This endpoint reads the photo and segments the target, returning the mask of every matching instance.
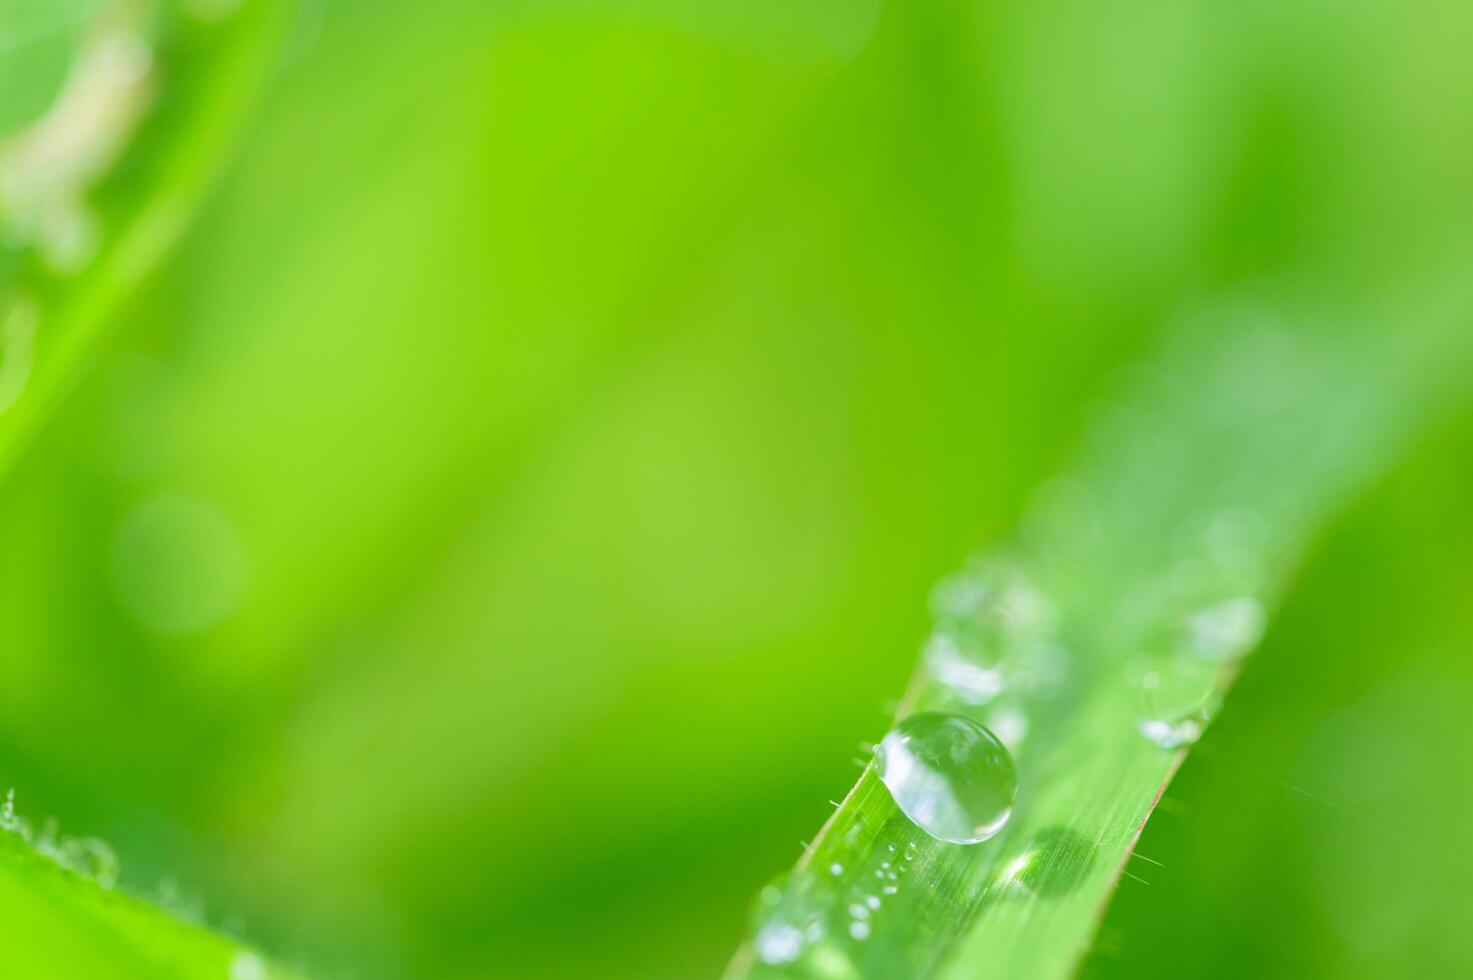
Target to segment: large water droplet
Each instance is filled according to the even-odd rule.
[[[903,720],[884,737],[877,751],[877,771],[900,809],[919,827],[937,839],[966,845],[983,841],[997,833],[1010,817],[1018,786],[1014,762],[1002,742],[982,725],[961,716],[938,713],[921,713]]]

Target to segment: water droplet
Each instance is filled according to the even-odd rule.
[[[756,934],[755,947],[759,958],[764,962],[770,964],[778,964],[790,962],[798,957],[802,950],[804,942],[803,934],[797,927],[785,922],[774,922],[765,926]]]
[[[1148,739],[1163,748],[1172,749],[1195,742],[1201,735],[1216,710],[1219,698],[1217,691],[1217,670],[1208,665],[1188,662],[1167,661],[1152,664],[1136,665],[1136,683],[1140,693],[1138,730]]]
[[[805,946],[804,925],[811,927],[818,924],[810,915],[804,913],[801,895],[795,892],[790,894],[788,875],[783,875],[766,885],[759,893],[752,912],[754,931],[754,948],[759,958],[765,963],[776,964],[791,962],[801,955]]]
[[[248,951],[238,951],[232,959],[229,969],[229,980],[265,980],[267,973],[264,961],[257,955]]]
[[[1028,733],[1028,717],[1020,706],[1010,703],[995,703],[986,711],[986,724],[1012,753],[1017,753]]]
[[[1001,693],[1005,686],[1005,677],[1002,666],[1002,636],[997,629],[973,621],[955,620],[939,625],[928,640],[924,652],[925,662],[933,677],[965,703],[975,705],[986,703]]]
[[[865,900],[870,909],[878,909],[881,903],[879,898],[874,895],[870,895]]]
[[[980,577],[967,572],[951,574],[939,581],[930,594],[930,607],[933,614],[939,620],[958,620],[979,618],[987,612],[993,592]]]
[[[1257,644],[1262,634],[1265,618],[1261,604],[1255,598],[1244,596],[1221,601],[1198,611],[1189,616],[1186,623],[1186,652],[1201,659],[1221,662],[1243,656]]]
[[[1165,749],[1175,749],[1182,746],[1194,743],[1202,735],[1202,726],[1198,720],[1189,718],[1173,723],[1158,719],[1143,719],[1138,724],[1138,730],[1150,741]]]
[[[834,863],[830,865],[829,871],[832,875],[839,876],[843,874],[844,869],[842,865],[838,863]]]
[[[866,922],[862,921],[854,921],[849,926],[849,933],[853,939],[863,941],[870,935],[871,929],[870,925]]]
[[[938,713],[921,713],[905,719],[886,735],[877,751],[877,771],[900,809],[920,828],[939,840],[967,844],[983,841],[997,833],[1010,817],[1017,787],[1017,776],[1012,758],[1001,741],[983,726],[961,716]]]

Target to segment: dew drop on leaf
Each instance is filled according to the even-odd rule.
[[[1017,774],[1012,758],[1003,743],[984,726],[961,716],[939,713],[921,713],[903,720],[884,737],[877,751],[877,771],[901,811],[923,831],[940,840],[964,844],[978,843],[996,834],[1010,818],[1017,788]]]
[[[264,961],[254,953],[247,951],[241,951],[236,953],[231,962],[229,972],[229,980],[265,980],[267,974]]]
[[[1165,661],[1138,668],[1139,713],[1138,730],[1149,740],[1163,748],[1172,749],[1196,742],[1217,709],[1217,671],[1208,665],[1179,661]]]
[[[1243,656],[1256,646],[1263,632],[1265,617],[1261,604],[1252,597],[1243,596],[1225,600],[1197,611],[1188,618],[1186,625],[1186,653],[1201,659],[1218,662],[1230,660]]]

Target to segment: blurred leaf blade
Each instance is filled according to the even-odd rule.
[[[2,479],[103,349],[128,300],[180,235],[235,140],[273,62],[290,3],[256,0],[204,20],[180,4],[82,2],[8,6],[0,23],[0,80],[4,81],[0,149],[0,453]],[[30,825],[18,822],[7,800],[0,836],[0,911],[5,923],[5,971],[16,976],[234,978],[288,977],[249,948],[64,867],[51,830],[32,843]]]
[[[75,32],[45,31],[71,43],[70,70],[48,111],[0,144],[0,223],[7,237],[0,254],[0,443],[0,476],[11,466],[99,352],[129,298],[181,234],[233,144],[271,68],[293,6],[291,0],[253,0],[202,22],[191,15],[189,4],[82,4],[61,24],[88,28]]]
[[[180,920],[143,901],[103,886],[43,855],[12,830],[0,833],[0,904],[5,920],[5,960],[8,972],[17,977],[84,978],[105,976],[122,980],[159,978],[253,980],[285,980],[296,975],[268,964],[263,957],[242,944]]]

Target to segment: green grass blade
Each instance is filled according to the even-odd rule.
[[[0,818],[0,912],[3,921],[3,953],[6,976],[63,979],[108,977],[117,980],[158,980],[162,978],[229,980],[291,980],[296,974],[270,964],[262,955],[237,942],[171,916],[149,904],[111,888],[112,869],[89,875],[88,867],[95,868],[96,843],[55,838],[54,830],[35,838],[11,812],[9,803]]]
[[[13,129],[0,135],[0,474],[4,475],[103,346],[120,310],[181,232],[245,119],[245,112],[273,64],[288,4],[276,0],[250,0],[234,10],[221,3],[219,18],[194,16],[181,4],[94,3],[86,29],[74,32],[80,46],[71,54],[68,80],[48,110],[38,116],[24,103],[7,104],[0,121]],[[111,888],[111,873],[84,874],[93,845],[31,832],[6,801],[0,820],[0,913],[5,975],[56,978],[223,978],[249,980],[290,977],[251,949]],[[36,81],[22,94],[48,86],[58,55],[49,49],[36,66],[5,64],[7,82]],[[0,49],[69,34],[56,29],[22,35],[20,23],[13,34],[0,34]]]
[[[1131,371],[1102,413],[1073,471],[1041,488],[1025,515],[1016,540],[939,585],[932,604],[940,625],[985,621],[994,629],[1004,687],[997,695],[930,649],[897,714],[938,709],[967,715],[993,727],[1015,752],[1021,783],[1013,818],[996,838],[970,848],[936,841],[908,822],[870,765],[792,870],[759,897],[752,936],[733,959],[729,977],[1058,977],[1075,970],[1114,888],[1149,878],[1148,858],[1132,855],[1132,846],[1195,735],[1207,724],[1318,528],[1403,449],[1438,407],[1445,365],[1410,338],[1397,349],[1372,335],[1290,331],[1240,312],[1184,336],[1153,364]],[[1146,738],[1142,725],[1155,716],[1141,677],[1201,680],[1177,746]]]

